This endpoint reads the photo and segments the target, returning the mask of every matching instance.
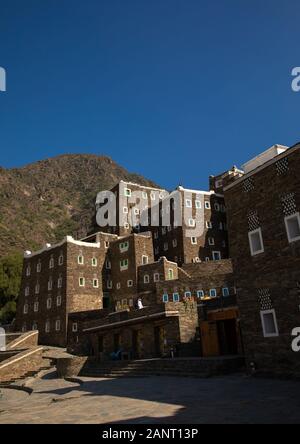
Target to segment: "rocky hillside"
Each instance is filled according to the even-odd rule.
[[[52,243],[59,240],[66,234],[73,234],[82,227],[88,226],[93,216],[93,207],[96,195],[99,191],[110,188],[122,179],[132,181],[151,186],[156,184],[136,174],[130,173],[108,157],[92,155],[64,155],[34,163],[18,169],[6,169],[0,168],[0,254],[4,255],[12,251],[38,248],[46,242]]]

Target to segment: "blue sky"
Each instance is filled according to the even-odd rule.
[[[291,69],[300,65],[300,2],[296,0],[215,0],[35,0],[0,0],[0,65],[7,71],[7,93],[0,92],[0,166],[12,167],[64,153],[85,153],[106,154],[131,171],[145,175],[164,187],[171,188],[180,183],[187,187],[206,188],[208,175],[219,173],[234,164],[238,165],[275,143],[291,145],[299,141],[300,94],[291,90]]]

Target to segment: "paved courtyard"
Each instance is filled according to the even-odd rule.
[[[54,373],[50,373],[41,378],[34,380],[30,385],[34,390],[31,395],[21,391],[2,388],[0,398],[0,423],[144,423],[148,424],[163,423],[278,423],[300,423],[300,382],[262,379],[255,379],[241,375],[235,375],[206,379],[166,377],[160,377],[117,379],[104,379],[82,378],[83,384],[56,379]]]

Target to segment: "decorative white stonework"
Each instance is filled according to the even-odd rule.
[[[297,208],[295,198],[294,193],[287,193],[289,194],[282,195],[281,200],[283,212],[285,216],[288,216],[296,213],[297,212]]]
[[[243,190],[246,194],[247,193],[253,190],[254,188],[254,181],[253,177],[250,177],[246,179],[243,183]]]
[[[249,232],[256,230],[260,227],[260,222],[258,214],[256,210],[252,210],[248,212],[248,228]]]
[[[259,294],[258,298],[260,306],[260,311],[269,310],[273,309],[273,304],[271,299],[270,290],[268,289],[258,289],[258,294]]]
[[[287,157],[284,158],[276,162],[276,167],[277,175],[287,174],[286,173],[288,172],[289,168],[289,162]]]

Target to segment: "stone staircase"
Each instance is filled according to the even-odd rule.
[[[85,376],[97,378],[137,377],[158,376],[197,377],[205,378],[213,376],[233,373],[244,370],[244,358],[239,356],[226,356],[228,357],[204,358],[185,358],[163,359],[151,359],[131,361],[109,361],[101,363],[91,362],[80,371],[80,376]]]

